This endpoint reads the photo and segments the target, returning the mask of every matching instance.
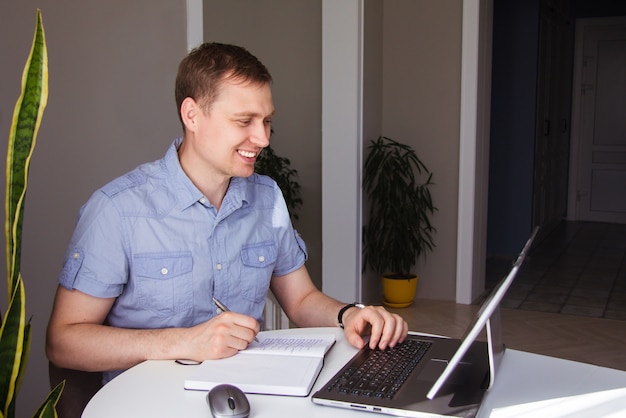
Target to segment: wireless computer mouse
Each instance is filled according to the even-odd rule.
[[[228,384],[222,384],[216,386],[208,392],[206,399],[213,417],[216,418],[248,418],[250,411],[250,404],[245,394],[238,387]]]

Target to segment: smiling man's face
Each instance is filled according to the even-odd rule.
[[[193,124],[188,130],[185,140],[185,157],[181,157],[197,166],[193,168],[193,172],[202,171],[205,175],[218,176],[223,181],[228,180],[232,177],[247,177],[253,174],[255,161],[262,149],[269,145],[269,139],[274,109],[270,85],[246,83],[226,79],[220,87],[218,95],[212,103],[208,113],[196,103],[198,110],[194,113]],[[187,155],[190,151],[194,155]]]

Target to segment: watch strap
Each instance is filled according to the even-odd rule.
[[[364,305],[360,303],[354,302],[355,303],[348,304],[341,308],[338,314],[338,322],[339,326],[343,329],[344,327],[343,320],[343,316],[345,312],[349,309],[353,307],[357,307],[361,309],[365,307]]]

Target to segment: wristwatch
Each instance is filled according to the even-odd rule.
[[[361,309],[366,307],[361,303],[354,302],[354,303],[349,304],[341,308],[338,314],[338,322],[339,326],[343,329],[344,327],[343,320],[343,316],[346,310],[351,309],[349,308],[356,307]]]

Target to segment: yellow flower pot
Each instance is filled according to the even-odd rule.
[[[382,282],[383,294],[384,298],[383,303],[387,306],[393,308],[402,308],[410,306],[413,302],[415,296],[418,278],[417,275],[412,275],[408,278],[401,278],[393,277],[393,275],[383,275]]]

